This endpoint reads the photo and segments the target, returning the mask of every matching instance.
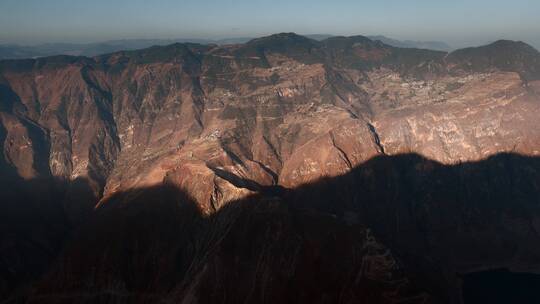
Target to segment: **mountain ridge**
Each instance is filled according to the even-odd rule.
[[[375,46],[377,41],[380,41],[382,45],[399,49],[410,49],[423,50],[420,48],[404,47],[398,47],[387,44],[380,40],[368,38],[377,36],[364,36],[360,35],[352,36],[331,36],[321,40],[312,39],[307,36],[300,35],[292,33],[282,33],[251,39],[243,43],[238,44],[247,46],[259,43],[263,41],[270,41],[274,40],[277,43],[285,42],[285,45],[289,45],[291,42],[301,40],[308,42],[314,47],[320,46],[331,42],[340,40],[347,43],[360,42],[366,43],[373,42]],[[49,58],[68,58],[72,57],[83,58],[98,58],[120,53],[132,53],[143,52],[152,50],[160,50],[164,48],[172,48],[183,45],[187,47],[192,46],[196,46],[199,48],[210,48],[213,46],[199,43],[185,42],[177,42],[166,45],[156,45],[145,48],[134,50],[120,50],[108,53],[90,56],[56,55],[37,58],[38,59]],[[456,54],[466,52],[473,50],[486,50],[492,48],[500,48],[505,46],[511,49],[527,49],[528,52],[538,52],[535,48],[521,41],[503,40],[496,41],[479,47],[470,47],[454,50],[445,53],[452,54]],[[31,60],[30,58],[23,58],[21,59],[0,59],[0,61]],[[440,50],[425,50],[435,52],[444,52]]]
[[[21,59],[37,57],[42,57],[58,55],[67,55],[93,57],[109,53],[117,52],[123,50],[133,50],[147,48],[156,45],[161,46],[176,43],[189,43],[225,45],[230,44],[242,44],[257,38],[249,37],[242,38],[208,39],[131,39],[115,40],[86,44],[54,43],[48,43],[35,46],[4,45],[0,45],[0,59]],[[416,48],[424,48],[436,50],[449,51],[453,49],[441,42],[402,41],[380,36],[365,36],[373,40],[379,40],[387,44],[395,47]],[[316,34],[302,36],[319,41],[338,36],[336,35]]]

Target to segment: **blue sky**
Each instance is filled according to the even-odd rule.
[[[540,0],[454,0],[450,1],[428,0],[381,0],[377,1],[345,0],[324,1],[290,0],[263,1],[259,0],[176,0],[35,0],[0,0],[0,43],[90,42],[114,39],[145,38],[213,38],[259,36],[283,31],[305,34],[323,33],[328,34],[353,35],[357,34],[370,35],[381,34],[399,39],[428,40],[442,40],[459,47],[470,44],[476,44],[503,38],[521,40],[540,45]]]

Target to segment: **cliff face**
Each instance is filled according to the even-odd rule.
[[[540,126],[535,122],[540,114],[540,53],[523,43],[503,41],[484,47],[447,53],[423,50],[394,48],[362,37],[334,37],[320,42],[292,34],[279,34],[254,40],[242,45],[218,46],[180,44],[112,54],[91,58],[62,56],[37,59],[0,62],[0,143],[4,152],[0,157],[0,181],[13,187],[2,194],[12,202],[19,198],[26,180],[47,180],[47,185],[35,193],[54,201],[62,219],[75,226],[86,220],[97,206],[104,207],[117,194],[143,187],[174,185],[186,193],[203,216],[212,216],[229,203],[269,189],[294,188],[327,177],[341,176],[375,157],[415,152],[444,165],[483,160],[498,153],[510,152],[531,156],[540,155]]]

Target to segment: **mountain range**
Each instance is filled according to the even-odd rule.
[[[211,44],[223,45],[230,44],[243,44],[254,38],[240,37],[238,38],[227,38],[214,40],[210,39],[136,39],[114,40],[96,43],[81,44],[65,43],[49,43],[32,46],[10,45],[0,45],[0,59],[18,59],[42,57],[58,55],[89,56],[91,57],[99,55],[121,51],[133,50],[147,48],[153,46],[163,46],[175,43],[188,43]],[[443,42],[401,41],[381,36],[367,36],[373,40],[379,40],[386,44],[397,47],[410,48],[421,48],[446,51],[450,51],[452,48]],[[308,35],[306,37],[316,40],[323,40],[333,36],[332,35],[318,34]]]
[[[359,36],[312,39],[292,33],[282,33],[233,44],[178,43],[88,57],[64,55],[40,58],[0,61],[0,219],[0,297],[11,303],[241,303],[469,303],[462,295],[470,293],[465,276],[488,269],[504,268],[510,272],[540,272],[540,71],[540,52],[523,42],[501,40],[488,45],[449,52],[387,45],[383,40]],[[492,293],[518,292],[510,286]]]
[[[372,40],[377,40],[391,46],[405,48],[409,48],[428,49],[442,51],[451,51],[454,49],[445,42],[435,41],[418,41],[406,40],[402,41],[394,39],[378,35],[380,36],[366,36]]]

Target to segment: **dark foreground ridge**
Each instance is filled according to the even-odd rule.
[[[85,191],[81,184],[75,187],[58,182],[40,181],[13,183],[2,189],[0,252],[0,292],[6,303],[353,303],[462,303],[462,276],[479,270],[505,268],[513,271],[536,272],[540,263],[540,159],[513,154],[500,154],[478,162],[470,162],[447,166],[415,154],[375,157],[341,176],[325,179],[293,189],[262,189],[264,194],[258,194],[230,203],[211,216],[203,216],[194,201],[181,190],[170,184],[119,193],[107,199],[85,220],[73,224],[65,215],[64,209],[77,204],[77,195],[70,195],[71,201],[58,201],[68,191]]]

